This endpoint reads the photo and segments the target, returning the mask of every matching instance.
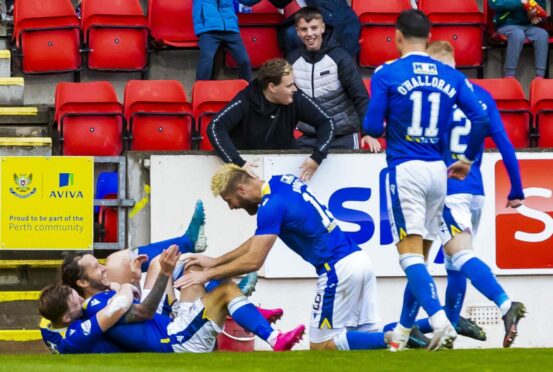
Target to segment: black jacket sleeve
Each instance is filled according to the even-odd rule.
[[[344,50],[339,50],[340,54],[338,69],[339,79],[348,96],[353,102],[362,124],[368,108],[369,100],[369,96],[364,84],[362,78],[357,69],[357,67],[348,53]]]
[[[320,164],[327,154],[328,149],[334,137],[335,131],[335,125],[333,119],[318,105],[309,97],[299,90],[294,97],[294,102],[299,121],[305,122],[305,123],[314,127],[316,131],[316,145],[311,156],[313,160]]]
[[[233,163],[243,167],[245,161],[240,155],[230,137],[230,132],[236,127],[241,124],[244,119],[244,113],[242,105],[242,97],[240,93],[220,112],[215,116],[207,128],[207,135],[212,145],[222,160],[226,163]]]
[[[269,0],[270,3],[274,6],[280,9],[284,8],[285,7],[293,1],[296,1],[294,0]]]

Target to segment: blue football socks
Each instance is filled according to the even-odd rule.
[[[261,314],[255,306],[249,302],[245,296],[238,296],[228,303],[228,309],[229,313],[235,322],[247,330],[255,334],[261,338],[267,341],[273,330],[269,323]]]

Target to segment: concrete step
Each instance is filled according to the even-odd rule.
[[[40,317],[37,310],[38,306],[38,301],[26,301],[22,301],[0,302],[0,330],[36,329],[40,321]]]
[[[18,106],[24,104],[24,79],[21,77],[4,77],[0,79],[0,105],[7,106]]]
[[[0,156],[52,156],[52,139],[49,137],[0,137]]]
[[[11,53],[9,50],[3,49],[4,50],[0,50],[0,77],[10,77],[11,75]],[[2,46],[0,43],[0,47],[4,47],[6,46]]]

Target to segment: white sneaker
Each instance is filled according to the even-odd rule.
[[[437,350],[445,348],[452,349],[454,341],[457,337],[457,333],[454,328],[449,322],[443,327],[435,331],[432,339],[428,347],[429,350]]]
[[[410,329],[400,330],[396,327],[392,332],[386,332],[385,338],[390,348],[388,349],[392,352],[396,352],[404,350],[409,340]]]

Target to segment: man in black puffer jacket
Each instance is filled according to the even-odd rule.
[[[293,133],[298,121],[306,122],[315,128],[316,138],[311,156],[304,161],[301,167],[301,180],[309,180],[313,175],[322,161],[326,157],[328,148],[334,137],[335,126],[332,118],[328,115],[310,98],[296,88],[290,64],[284,60],[276,58],[265,62],[259,71],[257,77],[228,104],[222,111],[217,114],[207,128],[207,134],[211,143],[223,161],[227,163],[233,163],[243,167],[250,167],[240,155],[238,150],[263,150],[292,149],[297,147]]]
[[[336,42],[332,31],[326,30],[322,15],[318,9],[313,7],[304,7],[295,14],[297,32],[303,44],[288,55],[287,59],[291,63],[297,87],[307,95],[313,98],[334,120],[336,127],[335,138],[330,148],[341,149],[358,149],[360,124],[365,116],[369,101],[369,97],[355,63],[347,52]],[[298,124],[298,128],[304,135],[298,139],[299,147],[312,147],[316,140],[315,130],[312,126],[302,122]]]

